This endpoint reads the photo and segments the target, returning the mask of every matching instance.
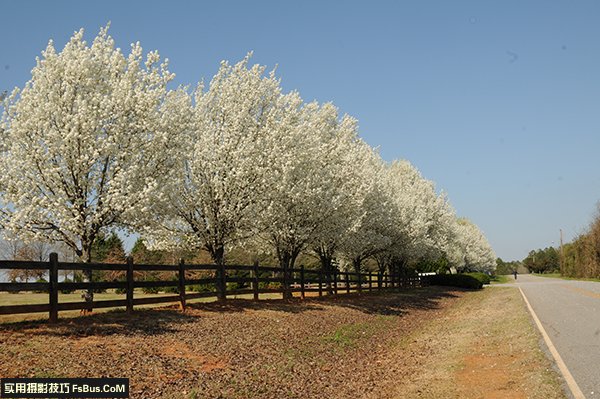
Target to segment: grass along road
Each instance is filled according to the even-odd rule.
[[[552,363],[540,348],[540,335],[534,327],[518,290],[514,288],[494,287],[471,293],[461,298],[455,305],[398,345],[398,356],[409,359],[416,359],[406,364],[401,384],[396,385],[388,397],[455,398],[565,398],[561,380],[554,368]]]
[[[539,338],[522,303],[518,290],[510,288],[489,288],[476,292],[431,288],[379,295],[353,295],[301,301],[265,301],[258,303],[243,300],[194,305],[184,313],[171,310],[141,310],[132,316],[116,313],[64,320],[54,326],[33,322],[0,325],[0,375],[7,377],[24,376],[53,377],[101,376],[130,377],[132,397],[155,398],[189,398],[211,397],[234,398],[299,398],[316,397],[345,398],[563,398],[559,380],[539,346]]]

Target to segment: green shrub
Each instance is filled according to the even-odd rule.
[[[159,287],[142,287],[142,292],[146,294],[158,294],[160,291]]]
[[[101,270],[93,270],[92,273],[92,281],[97,282],[102,282],[106,281],[106,272]],[[95,288],[94,290],[93,288],[93,293],[106,293],[107,291],[106,289],[102,288]]]
[[[458,287],[472,289],[480,289],[483,287],[483,283],[475,277],[465,274],[438,274],[429,277],[431,285],[436,285]]]
[[[197,285],[186,286],[186,291],[199,292],[199,293],[208,292],[215,292],[216,290],[214,284],[195,284]]]
[[[74,292],[74,290],[72,289],[66,289],[64,288],[59,291],[63,294],[70,294]],[[67,278],[66,278],[61,282],[66,283],[71,283],[72,281],[71,279]]]
[[[47,283],[48,281],[43,278],[40,278],[35,281],[37,283]],[[46,290],[37,290],[32,292],[36,293],[40,293],[49,292]]]
[[[479,272],[473,272],[469,273],[464,273],[467,275],[472,276],[476,278],[484,284],[490,284],[491,281],[490,276],[487,275],[487,274]]]
[[[259,289],[281,289],[283,285],[279,282],[259,282]]]
[[[159,287],[142,287],[142,292],[146,294],[158,294],[160,290]],[[145,275],[143,281],[150,282],[150,281],[154,282],[159,280],[158,277],[152,274]]]
[[[127,288],[116,288],[115,290],[115,294],[118,294],[122,295],[127,293]],[[119,279],[116,281],[121,282],[126,282],[126,280],[124,279]]]

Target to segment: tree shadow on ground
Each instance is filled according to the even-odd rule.
[[[327,295],[320,297],[309,297],[303,300],[296,298],[290,300],[272,299],[256,301],[244,299],[230,299],[224,302],[190,303],[186,312],[179,311],[176,306],[137,310],[131,314],[121,311],[112,311],[80,317],[60,319],[57,324],[49,324],[47,320],[39,320],[0,324],[0,334],[9,334],[13,333],[71,337],[122,335],[128,336],[139,335],[160,335],[175,332],[189,323],[194,323],[208,313],[232,313],[250,311],[262,311],[266,310],[298,314],[307,311],[321,311],[328,307],[344,307],[354,309],[365,313],[390,316],[401,316],[411,310],[431,310],[439,308],[439,303],[442,299],[457,297],[461,289],[435,286],[431,287],[382,292]]]
[[[229,299],[223,302],[196,303],[188,304],[188,308],[196,311],[213,312],[220,313],[224,312],[229,313],[242,312],[250,310],[267,310],[291,313],[300,313],[313,310],[324,310],[323,305],[311,299],[304,300],[297,298],[289,300],[275,299],[270,299],[255,301],[247,299]]]
[[[344,295],[332,298],[332,302],[337,306],[354,309],[368,314],[372,314],[388,316],[400,316],[411,310],[432,310],[440,308],[439,302],[443,299],[448,298],[455,298],[459,296],[458,291],[464,291],[460,289],[436,286],[432,287],[404,289],[400,291],[393,291]]]
[[[73,337],[96,336],[105,336],[119,334],[128,336],[137,335],[157,335],[166,334],[177,331],[181,325],[197,321],[197,317],[172,309],[148,309],[136,310],[133,314],[129,314],[124,311],[112,311],[79,317],[60,319],[56,324],[51,324],[46,320],[24,321],[4,324],[0,324],[0,334],[9,334],[13,333]]]
[[[292,313],[301,313],[306,311],[323,310],[325,306],[340,306],[355,309],[368,314],[391,315],[399,316],[412,309],[438,309],[440,299],[457,297],[457,291],[463,291],[460,289],[437,286],[433,287],[404,289],[397,291],[353,293],[349,294],[327,295],[320,297],[308,297],[304,300],[297,298],[289,300],[265,300],[255,301],[243,299],[228,300],[224,302],[196,303],[187,306],[196,311],[213,312],[241,312],[249,310],[268,310]]]

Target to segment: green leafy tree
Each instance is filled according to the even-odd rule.
[[[100,234],[93,243],[91,251],[91,258],[93,262],[106,263],[121,263],[125,261],[125,253],[122,239],[115,233],[113,233],[107,237],[103,234]]]
[[[528,268],[531,272],[538,273],[548,273],[555,272],[560,270],[560,260],[558,252],[555,248],[551,247],[547,247],[549,248],[534,250],[530,251],[527,257],[523,261],[523,265]]]

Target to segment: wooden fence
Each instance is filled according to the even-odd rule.
[[[48,270],[48,282],[0,282],[0,292],[37,291],[48,292],[49,299],[47,304],[5,305],[0,304],[0,315],[48,312],[50,322],[57,322],[59,311],[117,307],[125,307],[128,312],[133,312],[135,305],[178,302],[183,310],[187,300],[212,297],[224,298],[228,295],[253,294],[253,299],[258,300],[261,293],[282,293],[285,297],[298,292],[303,299],[308,292],[317,292],[320,297],[326,294],[336,294],[366,291],[370,292],[410,287],[422,286],[423,281],[418,277],[404,278],[378,273],[358,273],[334,271],[327,273],[320,270],[307,269],[303,266],[289,270],[285,274],[281,268],[261,266],[257,263],[253,265],[226,265],[220,271],[216,265],[206,264],[187,265],[182,261],[177,265],[157,265],[135,264],[129,257],[126,264],[79,263],[59,262],[57,254],[51,253],[49,262],[11,261],[0,261],[0,269],[41,270]],[[59,302],[58,297],[59,291],[84,290],[96,290],[119,289],[125,292],[125,299],[113,300],[98,300],[91,302]],[[120,272],[125,275],[124,281],[101,281],[73,282],[59,281],[59,270],[70,271],[78,270],[87,271],[92,270]],[[139,288],[166,288],[175,287],[176,295],[134,298],[134,289]],[[152,281],[134,279],[134,272],[171,272],[176,275],[177,279]],[[213,290],[206,292],[189,292],[190,287],[195,285],[213,286]],[[212,276],[201,278],[188,278],[189,273],[201,271]],[[228,283],[237,283],[237,288],[230,288]]]

